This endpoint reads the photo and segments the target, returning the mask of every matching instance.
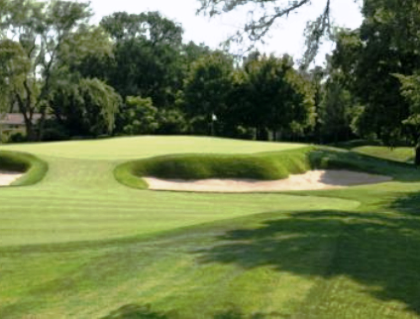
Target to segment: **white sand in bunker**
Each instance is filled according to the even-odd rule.
[[[15,172],[7,171],[0,170],[0,186],[6,186],[10,185],[15,181],[20,178],[23,174],[19,172]]]
[[[167,180],[150,177],[144,177],[149,186],[149,189],[156,190],[189,191],[200,192],[262,192],[277,191],[300,190],[313,190],[342,188],[348,186],[371,184],[389,181],[393,179],[389,176],[375,175],[364,173],[345,170],[312,170],[303,174],[295,175],[291,175],[285,179],[270,181],[262,181],[246,179],[214,179],[192,180]]]

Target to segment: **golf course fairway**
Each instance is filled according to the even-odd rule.
[[[29,154],[42,164],[42,174],[32,183],[0,188],[0,319],[64,318],[235,319],[318,318],[323,319],[356,318],[420,318],[420,172],[408,165],[343,150],[296,144],[258,142],[199,137],[167,136],[138,137],[52,143],[1,145],[0,153]],[[118,168],[162,156],[184,156],[183,154],[204,154],[227,157],[301,158],[303,164],[278,160],[279,174],[311,169],[314,162],[322,167],[337,166],[391,176],[394,180],[383,183],[330,190],[236,194],[214,193],[160,192],[148,190],[143,184],[127,185],[128,175],[118,175]],[[304,161],[308,154],[318,154],[314,160]]]

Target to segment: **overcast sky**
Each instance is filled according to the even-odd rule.
[[[95,15],[94,20],[98,23],[102,17],[118,11],[125,11],[131,13],[139,13],[149,11],[159,11],[165,16],[181,24],[185,30],[184,41],[192,40],[197,43],[203,42],[214,49],[222,42],[241,28],[246,20],[247,15],[245,10],[240,10],[223,16],[210,19],[202,15],[197,16],[196,12],[200,5],[198,0],[90,0]],[[325,1],[315,0],[312,5],[300,10],[298,14],[292,14],[287,18],[281,20],[271,31],[266,40],[266,44],[259,46],[260,51],[277,55],[288,53],[297,59],[301,57],[304,47],[303,31],[307,20],[316,18],[322,11]],[[337,25],[350,28],[357,28],[361,23],[362,19],[359,6],[352,0],[334,0],[332,4],[332,14]],[[333,45],[330,43],[323,46],[322,50],[317,60],[321,64],[326,53],[332,50]]]

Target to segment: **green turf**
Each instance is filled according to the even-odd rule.
[[[176,178],[189,180],[196,179],[221,178],[244,178],[260,180],[272,180],[286,178],[290,174],[296,174],[303,173],[310,169],[310,162],[307,155],[313,150],[313,147],[302,147],[301,149],[276,152],[249,154],[232,154],[228,155],[224,154],[182,154],[161,156],[127,162],[117,166],[114,172],[116,179],[123,184],[131,187],[143,189],[147,188],[147,184],[140,178],[144,176],[152,176],[161,178],[178,179]]]
[[[408,180],[412,179],[413,168],[408,165],[401,165],[368,156],[360,155],[355,153],[331,148],[311,146],[293,150],[286,150],[275,152],[266,152],[254,154],[232,154],[228,155],[216,154],[182,154],[161,156],[138,160],[130,161],[118,165],[114,171],[115,178],[124,185],[140,189],[147,189],[147,184],[141,177],[150,176],[167,179],[181,179],[190,180],[214,178],[238,178],[260,180],[276,180],[286,178],[292,174],[301,174],[309,170],[318,169],[348,169],[370,173],[388,175],[396,179],[403,179]]]
[[[197,137],[169,136],[164,137],[144,136],[145,137],[118,138],[89,141],[57,142],[21,145],[17,144],[4,146],[10,150],[22,150],[40,155],[53,156],[63,158],[85,159],[96,160],[120,160],[146,158],[153,156],[191,152],[210,153],[221,153],[228,154],[241,153],[243,154],[299,148],[303,146],[302,144],[290,143],[279,144],[266,142],[252,142],[219,138]]]
[[[322,165],[348,166],[352,168],[380,171],[395,177],[393,182],[339,190],[260,194],[204,194],[148,191],[129,188],[117,182],[112,173],[116,166],[129,159],[184,153],[247,154],[269,152],[264,155],[284,152],[305,152],[303,146],[187,137],[147,137],[32,145],[13,145],[0,148],[32,153],[48,163],[49,169],[45,178],[36,185],[0,189],[0,318],[141,318],[158,319],[169,318],[253,319],[260,318],[420,318],[420,235],[418,209],[420,202],[420,174],[407,165],[378,160],[349,152],[338,152],[332,149],[317,151],[312,159]]]
[[[352,149],[353,151],[364,154],[381,158],[397,161],[403,162],[412,163],[414,158],[414,147],[400,147],[392,148],[384,146],[359,146],[361,147],[356,147]]]

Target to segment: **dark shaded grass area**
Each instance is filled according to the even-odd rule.
[[[397,300],[403,302],[410,310],[420,315],[420,253],[420,221],[418,217],[399,214],[324,211],[322,212],[302,212],[293,214],[287,219],[276,219],[265,221],[258,229],[235,229],[218,238],[220,244],[197,252],[201,263],[213,263],[234,264],[247,269],[270,265],[279,271],[286,271],[305,276],[321,276],[325,278],[340,276],[346,276],[366,286],[370,294],[383,301]],[[305,256],[312,254],[321,242],[335,241],[334,253],[328,269],[304,263]]]
[[[100,319],[137,319],[135,318],[142,319],[169,319],[169,316],[167,314],[156,312],[152,310],[150,305],[132,304],[128,304],[123,306],[118,309],[113,311],[108,315]]]
[[[301,276],[320,277],[326,279],[332,279],[344,276],[351,279],[365,287],[364,293],[368,293],[376,299],[387,302],[396,301],[403,303],[407,311],[420,315],[420,221],[419,215],[420,195],[416,193],[403,197],[398,197],[389,204],[389,211],[369,212],[339,211],[329,210],[318,212],[311,211],[285,214],[278,218],[272,216],[261,220],[257,225],[253,223],[248,226],[242,222],[240,227],[233,226],[222,235],[215,237],[212,245],[191,251],[196,257],[199,264],[228,264],[238,266],[248,271],[264,266],[268,266],[280,272],[289,272]],[[321,310],[325,301],[318,297],[326,294],[322,287],[317,287],[308,297],[296,317],[278,313],[267,314],[261,313],[249,315],[235,308],[214,314],[214,318],[238,319],[265,318],[334,318],[333,314],[329,315]],[[161,318],[178,318],[176,311]],[[318,266],[313,262],[321,259],[329,258],[326,268],[324,259]],[[317,253],[321,256],[313,258]]]
[[[180,319],[183,317],[178,314],[180,313],[172,312],[168,313],[156,312],[151,309],[151,305],[132,304],[128,304],[123,306],[118,309],[113,311],[108,315],[100,319]],[[287,318],[280,313],[275,312],[266,314],[260,313],[253,314],[249,316],[245,314],[239,309],[236,309],[233,305],[231,309],[220,312],[214,313],[213,319],[264,319]]]

